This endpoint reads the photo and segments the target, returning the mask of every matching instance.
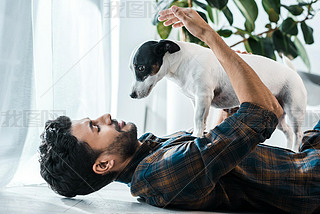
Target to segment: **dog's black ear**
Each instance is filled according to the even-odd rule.
[[[154,49],[154,53],[158,55],[163,55],[167,52],[172,53],[174,53],[180,50],[180,47],[175,43],[171,41],[167,40],[163,40],[159,41],[155,46]]]

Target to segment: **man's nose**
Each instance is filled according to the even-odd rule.
[[[112,120],[111,122],[111,115],[110,114],[106,114],[104,115],[103,115],[100,117],[96,119],[99,123],[103,124],[107,124],[107,125],[111,124]]]
[[[131,98],[137,98],[137,94],[136,91],[133,91],[130,95]]]

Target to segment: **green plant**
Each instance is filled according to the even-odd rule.
[[[195,9],[222,37],[239,36],[243,39],[231,46],[233,47],[239,44],[243,43],[247,51],[274,59],[276,59],[275,51],[280,55],[283,54],[292,59],[300,56],[310,72],[310,62],[304,46],[297,36],[297,34],[302,32],[305,44],[314,44],[313,33],[313,29],[307,25],[307,21],[313,18],[317,11],[313,5],[319,0],[296,0],[296,2],[289,5],[281,3],[286,3],[289,1],[271,0],[261,0],[262,7],[269,17],[265,24],[266,31],[255,33],[255,22],[259,13],[257,4],[255,0],[233,0],[234,3],[244,17],[245,21],[243,27],[238,27],[233,25],[233,15],[228,6],[230,2],[227,0],[206,0],[202,2],[199,0],[174,0],[170,1],[163,0],[157,1],[158,11],[169,8],[173,5],[181,7],[191,7]],[[152,23],[157,26],[157,32],[162,39],[168,38],[172,28],[171,26],[165,26],[157,20],[158,13],[157,12]],[[180,39],[206,46],[204,43],[192,35],[183,27],[179,33]],[[228,25],[220,26],[219,22],[220,12],[226,18]]]

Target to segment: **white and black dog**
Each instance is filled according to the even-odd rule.
[[[166,40],[159,41],[148,41],[137,47],[132,53],[129,65],[134,74],[136,80],[133,84],[131,98],[142,98],[148,96],[154,86],[160,80],[165,76],[180,86],[184,94],[188,97],[192,99],[195,109],[194,120],[194,135],[199,137],[203,135],[210,106],[218,108],[230,108],[238,106],[239,102],[227,75],[211,49],[190,43]],[[286,65],[277,62],[262,56],[247,54],[239,54],[244,61],[249,64],[275,96],[283,108],[285,113],[280,119],[279,120],[278,128],[283,131],[286,136],[288,141],[287,146],[292,150],[293,136],[293,131],[287,124],[285,120],[285,114],[289,116],[290,121],[296,137],[293,149],[297,150],[302,138],[302,125],[306,108],[307,96],[305,87],[299,75],[295,72],[292,63],[288,60],[284,60]]]

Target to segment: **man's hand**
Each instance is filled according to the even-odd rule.
[[[201,40],[204,41],[208,35],[206,34],[210,34],[213,30],[203,19],[197,12],[189,8],[182,8],[175,6],[173,6],[170,8],[159,12],[160,17],[159,15],[158,20],[161,21],[165,21],[164,24],[166,26],[172,25],[174,28],[178,28],[184,26],[186,27],[188,31],[196,37],[197,37]]]

